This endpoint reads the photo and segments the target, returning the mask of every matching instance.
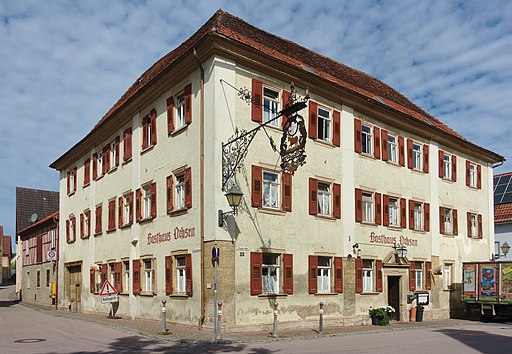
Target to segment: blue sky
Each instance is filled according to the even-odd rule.
[[[262,29],[293,41],[384,81],[472,142],[512,159],[512,112],[512,2],[505,0],[467,1],[362,0],[354,1],[274,1],[270,0],[246,1],[105,1],[99,0],[77,1],[19,1],[0,0],[0,117],[3,128],[0,137],[0,163],[3,168],[0,177],[0,222],[6,234],[15,235],[15,186],[58,191],[58,173],[47,167],[84,136],[141,74],[157,60],[187,39],[220,8]],[[496,173],[512,170],[511,162],[507,161]]]

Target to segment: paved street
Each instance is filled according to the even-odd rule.
[[[136,352],[140,353],[161,352],[184,353],[373,353],[501,353],[508,352],[512,341],[512,324],[508,322],[483,323],[472,321],[452,321],[424,323],[420,327],[412,324],[396,324],[386,328],[368,326],[335,330],[323,337],[302,332],[283,332],[280,339],[271,339],[267,333],[248,333],[236,335],[225,335],[226,343],[208,343],[211,339],[211,333],[204,331],[197,331],[195,339],[182,340],[187,337],[176,327],[174,336],[158,336],[155,329],[160,325],[155,321],[106,321],[103,316],[71,315],[67,312],[36,308],[12,301],[13,286],[0,286],[0,353],[95,353]],[[193,330],[182,329],[190,336]]]

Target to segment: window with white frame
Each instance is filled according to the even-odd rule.
[[[388,161],[392,162],[393,163],[398,163],[398,154],[397,141],[397,137],[393,135],[389,134],[388,137]]]
[[[149,184],[142,187],[143,207],[143,212],[142,217],[143,219],[150,218],[151,216],[151,185]]]
[[[109,266],[109,280],[112,285],[116,284],[115,283],[115,268],[113,263],[110,263]]]
[[[415,276],[416,286],[416,290],[422,290],[423,288],[423,273],[424,275],[423,266],[424,266],[423,262],[415,262]]]
[[[99,292],[101,290],[102,284],[101,273],[99,270],[95,272],[96,274],[95,279],[96,277],[96,287],[95,292]]]
[[[177,293],[180,294],[186,294],[186,263],[185,256],[177,256],[175,257],[176,263],[176,273],[177,277],[176,279]]]
[[[479,238],[478,229],[478,221],[477,214],[471,213],[470,212],[470,216],[469,220],[470,222],[471,236],[474,238]]]
[[[280,285],[280,254],[263,253],[262,258],[262,289],[263,293],[268,294],[275,294],[279,293]]]
[[[326,183],[318,182],[318,214],[320,215],[324,215],[328,216],[330,215],[331,197],[331,185]]]
[[[69,192],[70,194],[75,192],[75,185],[76,173],[76,169],[74,169],[70,171],[69,178],[70,176],[69,185]]]
[[[423,204],[421,203],[416,203],[415,201],[414,206],[414,230],[423,230],[423,219],[424,221],[423,214]]]
[[[72,214],[71,216],[70,214],[69,227],[69,237],[68,242],[72,242],[76,241],[76,217]]]
[[[144,261],[143,259],[144,269],[144,283],[145,287],[144,288],[145,292],[152,292],[156,289],[153,289],[153,284],[155,273],[154,275],[155,270],[153,268],[153,263],[151,259],[145,259]]]
[[[97,170],[96,170],[98,178],[100,176],[102,176],[103,172],[103,162],[104,164],[103,157],[103,153],[102,151],[98,151],[97,154],[97,165],[96,163]]]
[[[372,260],[363,260],[363,292],[373,292],[374,290],[374,261]]]
[[[444,208],[444,230],[445,234],[449,234],[449,235],[453,234],[453,213],[452,209],[448,208]]]
[[[317,279],[317,289],[318,293],[325,293],[331,291],[331,258],[327,257],[318,257],[318,261],[317,270],[318,274]]]
[[[396,198],[391,198],[390,196],[389,201],[389,225],[392,226],[399,226],[399,220],[400,222],[399,213],[399,200]]]
[[[414,143],[413,144],[413,169],[416,170],[421,170],[423,169],[422,162],[422,147],[420,144]]]
[[[280,105],[279,92],[270,88],[264,87],[263,90],[263,123],[267,122],[275,118],[280,110]],[[274,126],[279,126],[279,119],[277,119],[269,123]]]
[[[175,210],[179,210],[185,208],[185,191],[184,174],[180,174],[175,176],[176,181],[174,189],[174,206]]]
[[[129,225],[133,217],[133,193],[131,192],[124,195],[123,194],[122,203],[122,216],[123,218],[121,226],[128,225]]]
[[[83,227],[84,237],[89,237],[90,235],[90,210],[88,209],[84,211],[83,216],[84,214],[83,221]]]
[[[372,139],[372,127],[364,124],[362,126],[362,150],[361,148],[362,153],[366,154],[371,155],[373,150]]]
[[[185,126],[185,96],[183,92],[176,97],[176,109],[175,126],[175,130],[180,129],[180,128]]]
[[[320,107],[318,107],[318,128],[317,137],[319,140],[330,141],[331,139],[330,133],[331,125],[331,111],[327,109]]]
[[[443,158],[443,177],[447,179],[452,179],[451,172],[452,174],[451,159],[451,155],[444,153]]]
[[[373,201],[373,194],[371,193],[367,193],[363,192],[362,197],[362,221],[365,222],[370,223],[374,223]]]
[[[443,272],[444,288],[445,290],[449,290],[451,289],[452,279],[452,270],[453,264],[451,263],[445,263],[444,266]]]
[[[280,180],[279,175],[280,174],[268,171],[263,171],[263,207],[278,209],[280,208]]]
[[[470,163],[469,166],[469,186],[475,188],[477,187],[477,165],[473,163]]]
[[[116,161],[118,161],[117,156],[117,148],[118,144],[116,140],[115,140],[110,143],[110,168],[111,170],[117,167]]]
[[[130,293],[131,282],[130,279],[130,262],[128,261],[123,261],[123,272],[124,274],[123,279],[124,283],[122,284],[122,288],[124,293]]]

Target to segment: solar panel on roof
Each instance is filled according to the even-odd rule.
[[[508,203],[512,202],[512,193],[508,193],[504,194],[502,199],[501,202],[502,203]]]
[[[512,176],[510,175],[506,176],[504,176],[500,177],[500,179],[498,183],[498,184],[502,185],[500,184],[508,184],[510,181],[510,179]]]
[[[502,194],[494,194],[494,204],[500,204],[502,196],[504,195]]]
[[[496,194],[500,194],[504,193],[506,189],[506,185],[499,185],[495,188],[494,193]]]

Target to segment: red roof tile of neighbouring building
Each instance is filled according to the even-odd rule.
[[[495,223],[511,222],[512,220],[512,203],[507,203],[503,204],[497,204],[495,205],[494,218]]]
[[[59,192],[27,188],[16,187],[16,234],[33,224],[30,217],[35,213],[37,214],[37,221],[45,218],[49,215],[59,210]]]

